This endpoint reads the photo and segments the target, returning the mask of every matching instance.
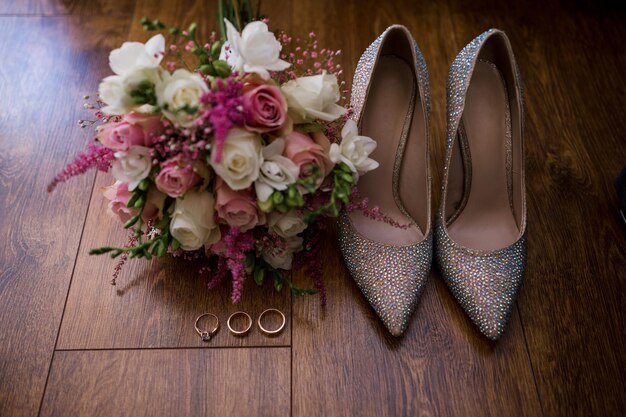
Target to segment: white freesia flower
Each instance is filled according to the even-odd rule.
[[[285,249],[275,247],[269,248],[262,253],[263,259],[273,267],[279,269],[289,270],[292,266],[294,253],[302,249],[303,238],[298,236],[288,238],[284,239],[285,243]]]
[[[281,89],[287,100],[289,114],[295,123],[300,123],[307,122],[317,119],[325,121],[334,121],[345,113],[346,109],[336,104],[340,97],[339,88],[336,75],[324,72],[318,75],[301,77],[283,84]]]
[[[157,34],[150,39],[144,44],[140,42],[124,42],[121,47],[112,51],[109,56],[109,64],[112,71],[118,75],[125,75],[139,68],[155,68],[159,67],[160,63],[163,58],[165,50],[165,40],[162,34]]]
[[[376,149],[377,144],[372,138],[358,135],[358,129],[356,123],[351,119],[347,121],[342,130],[342,140],[340,144],[333,143],[330,149],[329,156],[332,162],[336,163],[343,162],[357,175],[361,175],[378,167],[379,163],[368,156]]]
[[[225,61],[229,64],[231,68],[235,69],[236,68],[240,58],[238,54],[234,53],[229,41],[225,41],[222,46],[220,53],[219,59]]]
[[[118,75],[112,75],[103,79],[99,86],[99,96],[102,101],[107,104],[102,110],[105,114],[114,115],[122,115],[128,113],[132,108],[134,104],[132,99],[126,91],[126,88],[123,77]]]
[[[149,148],[141,146],[133,146],[126,152],[117,152],[115,155],[116,159],[112,164],[112,175],[118,180],[128,184],[128,189],[132,191],[142,180],[148,176],[151,170],[152,166]]]
[[[205,191],[202,192],[188,191],[183,198],[176,199],[175,207],[172,216],[170,224],[170,231],[173,237],[180,242],[181,248],[187,251],[196,250],[200,248],[204,245],[210,245],[220,240],[220,232],[214,220],[214,214],[215,200],[212,194]]]
[[[261,139],[257,134],[238,128],[232,128],[227,135],[222,151],[221,160],[217,163],[215,154],[212,155],[210,163],[217,175],[221,177],[228,185],[233,190],[241,190],[249,187],[259,176],[259,172],[262,160],[261,149]]]
[[[270,229],[278,235],[284,238],[291,238],[302,232],[307,228],[307,224],[303,220],[302,216],[297,214],[295,210],[292,210],[286,213],[272,212],[268,218],[268,225]]]
[[[248,23],[240,34],[230,21],[225,19],[227,31],[227,41],[228,47],[224,46],[219,59],[226,59],[234,70],[252,73],[257,73],[264,79],[270,79],[269,71],[280,71],[290,67],[289,63],[279,58],[282,46],[273,33],[268,30],[268,26],[264,22],[256,21]]]
[[[255,183],[255,189],[259,201],[267,201],[270,197],[274,190],[284,191],[290,185],[297,181],[299,174],[299,168],[295,163],[282,155],[285,145],[284,139],[280,138],[274,141],[262,150],[263,161],[260,168],[260,173],[258,178]]]
[[[171,75],[165,75],[163,83],[157,86],[156,92],[159,105],[168,107],[163,112],[168,119],[177,124],[184,127],[188,127],[192,126],[195,119],[193,114],[198,108],[202,94],[208,91],[208,87],[200,75],[196,74],[184,69],[178,69]]]
[[[99,96],[107,105],[102,109],[105,114],[114,115],[122,115],[134,110],[145,112],[151,112],[153,107],[149,105],[138,106],[133,100],[130,93],[146,80],[158,86],[162,82],[163,70],[159,65],[163,57],[165,48],[165,41],[163,36],[159,34],[154,36],[145,44],[138,42],[125,42],[122,47],[112,51],[109,56],[109,64],[115,75],[104,78],[99,87]]]

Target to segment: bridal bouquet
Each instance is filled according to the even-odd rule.
[[[338,104],[342,96],[337,76],[342,70],[332,60],[341,52],[318,48],[314,33],[300,42],[283,33],[277,37],[268,30],[267,20],[252,21],[239,27],[224,18],[222,39],[213,33],[207,43],[197,40],[197,26],[193,23],[188,29],[168,28],[174,42],[168,47],[162,34],[157,34],[145,43],[127,42],[110,53],[109,64],[113,74],[101,80],[98,97],[84,105],[93,111],[95,120],[81,121],[81,127],[95,125],[95,141],[55,178],[49,188],[92,167],[111,172],[116,182],[102,190],[111,215],[130,230],[128,244],[118,247],[101,247],[90,252],[122,258],[113,278],[127,257],[149,259],[169,254],[189,259],[206,258],[202,271],[209,272],[209,287],[214,287],[227,278],[232,279],[232,302],[239,302],[245,277],[252,277],[259,285],[269,276],[278,291],[286,283],[296,295],[313,293],[322,288],[319,273],[311,273],[315,289],[298,288],[280,272],[292,268],[294,255],[301,251],[310,259],[315,249],[316,224],[322,216],[335,216],[348,202],[359,176],[379,165],[368,156],[377,145],[372,139],[358,135],[355,123],[347,118],[346,109]],[[142,19],[146,30],[159,31],[167,28],[162,22]]]

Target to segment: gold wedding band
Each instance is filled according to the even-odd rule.
[[[219,328],[219,318],[213,314],[209,313],[205,313],[197,317],[194,326],[196,331],[204,342],[209,342],[211,339],[217,332]],[[198,326],[199,321],[205,316],[209,316],[214,318],[216,323],[214,328],[211,330],[201,330]]]
[[[276,335],[281,332],[284,328],[286,323],[286,319],[284,314],[279,310],[271,308],[262,312],[258,319],[257,324],[261,331],[267,335]],[[265,314],[271,312],[275,312],[279,314],[282,318],[282,323],[277,329],[271,330],[264,328],[261,322],[262,319]]]
[[[252,324],[252,319],[250,315],[245,312],[241,311],[238,311],[234,313],[228,318],[227,325],[231,333],[236,336],[242,336],[246,334],[251,328]],[[234,329],[231,325],[231,320],[238,315],[242,315],[246,317],[247,317],[248,324],[246,328],[244,330],[240,330],[240,331]]]

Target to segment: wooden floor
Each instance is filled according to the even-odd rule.
[[[322,44],[343,50],[342,63],[349,81],[360,53],[388,24],[403,23],[413,32],[427,60],[431,76],[434,133],[432,157],[435,191],[439,188],[444,143],[445,81],[449,64],[462,46],[488,27],[502,28],[509,34],[525,80],[527,113],[527,181],[530,223],[528,273],[506,334],[496,345],[480,337],[434,270],[405,338],[399,340],[389,337],[344,269],[332,227],[324,239],[323,257],[329,296],[325,310],[316,298],[297,298],[249,285],[240,307],[230,305],[227,287],[210,293],[194,268],[175,260],[129,263],[115,288],[108,284],[114,263],[106,257],[88,257],[89,247],[123,243],[121,228],[105,216],[100,190],[112,178],[91,173],[61,186],[51,196],[44,193],[48,181],[91,137],[75,123],[86,114],[81,107],[81,95],[95,91],[100,78],[108,74],[107,53],[126,39],[146,40],[138,20],[145,15],[181,25],[195,20],[205,29],[215,28],[215,1],[171,0],[4,0],[0,1],[0,197],[0,417],[13,416],[471,416],[624,416],[626,405],[626,239],[618,221],[612,181],[626,161],[626,12],[592,2],[523,1],[514,7],[500,1],[447,2],[328,0],[263,1],[272,26],[302,36],[315,29]],[[256,315],[269,306],[281,308],[288,316],[288,327],[278,338],[264,338],[257,330],[238,340],[223,329],[210,344],[203,344],[193,330],[193,318],[208,310],[224,319],[238,308]],[[295,280],[305,280],[304,272],[296,272]]]

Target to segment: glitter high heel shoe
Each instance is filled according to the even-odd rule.
[[[428,74],[423,57],[407,29],[403,26],[393,25],[368,47],[359,60],[354,77],[351,99],[353,118],[359,127],[359,133],[377,140],[377,148],[370,156],[380,163],[380,167],[359,180],[360,195],[368,198],[371,206],[378,206],[391,221],[385,222],[368,218],[359,212],[341,214],[338,222],[341,249],[347,266],[354,280],[390,333],[399,337],[405,330],[430,273],[432,260],[432,241],[430,207],[430,174],[428,144],[429,138],[429,97]],[[409,227],[403,228],[392,226],[393,221]]]
[[[486,337],[493,340],[499,339],[505,328],[524,275],[526,259],[526,204],[524,174],[523,110],[521,81],[509,40],[502,31],[490,29],[473,40],[458,54],[450,69],[447,88],[447,149],[444,172],[442,196],[435,233],[435,250],[437,262],[442,275],[454,295],[472,320]]]

